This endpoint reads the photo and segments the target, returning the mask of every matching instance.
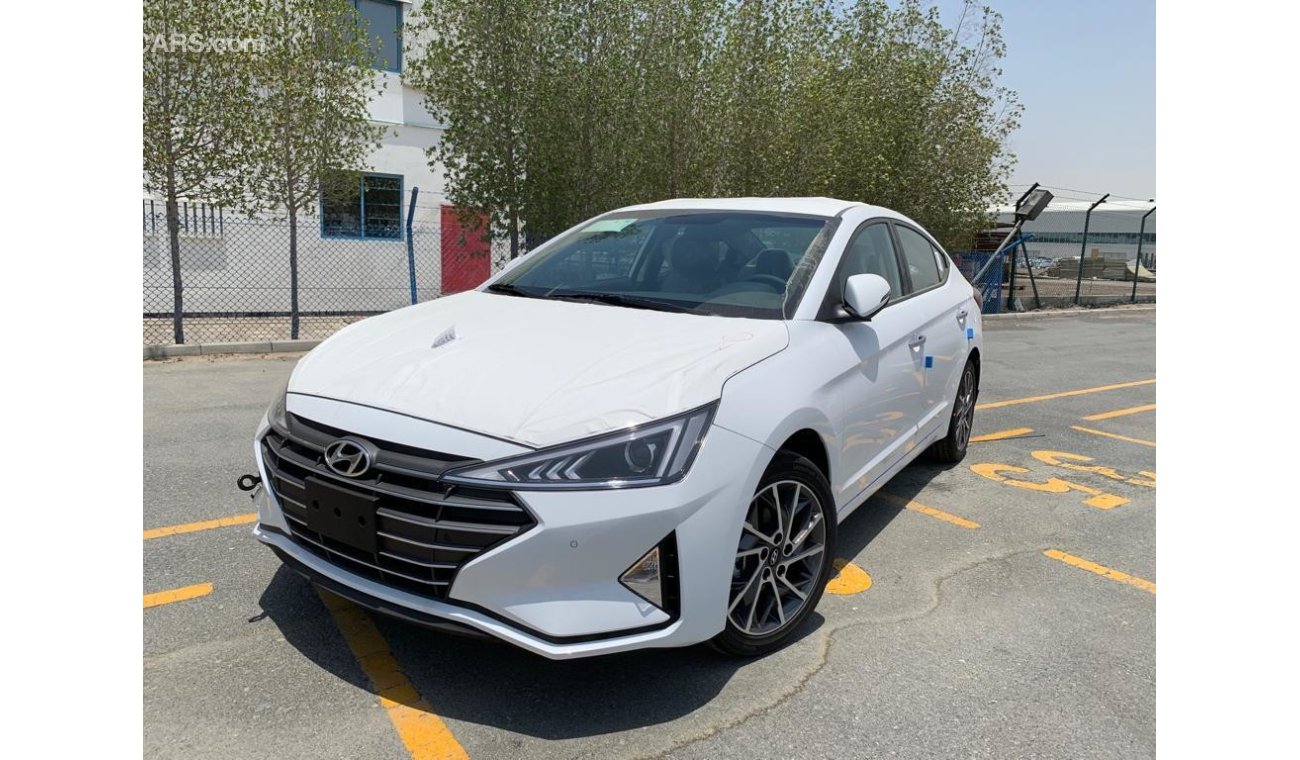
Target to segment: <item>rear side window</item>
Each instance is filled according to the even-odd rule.
[[[845,255],[838,282],[839,293],[843,293],[844,284],[848,277],[856,274],[869,273],[880,275],[890,284],[892,299],[902,296],[902,281],[888,227],[886,223],[877,223],[868,226],[859,232]]]
[[[900,225],[895,227],[903,253],[903,258],[908,268],[913,291],[920,291],[940,283],[940,274],[936,250],[926,238],[912,229]]]

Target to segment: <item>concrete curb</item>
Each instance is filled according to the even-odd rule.
[[[144,360],[205,355],[283,353],[306,352],[321,344],[321,340],[284,340],[282,341],[237,342],[173,345],[147,345],[143,347],[143,356]]]
[[[1102,306],[1090,308],[1067,308],[1022,312],[1008,312],[982,315],[985,320],[1054,318],[1103,314],[1143,313],[1156,311],[1156,304],[1140,305]]]

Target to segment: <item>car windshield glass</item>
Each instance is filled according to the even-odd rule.
[[[832,219],[816,216],[730,211],[701,212],[679,210],[606,215],[571,231],[528,258],[489,287],[489,291],[516,296],[584,301],[624,307],[713,315],[781,319],[796,305],[833,229]]]

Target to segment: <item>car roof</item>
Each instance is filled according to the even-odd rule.
[[[836,216],[851,208],[862,207],[878,211],[881,215],[898,216],[895,211],[858,202],[822,197],[746,197],[742,198],[678,198],[620,208],[618,212],[680,209],[687,210],[724,210],[806,214],[827,217]]]

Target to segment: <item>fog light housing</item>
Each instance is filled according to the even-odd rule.
[[[666,538],[643,555],[619,576],[620,583],[638,596],[675,617],[679,606],[678,599],[677,556],[675,534],[670,534]]]
[[[662,608],[663,601],[660,550],[657,546],[643,556],[619,577],[620,582],[631,591],[657,607]]]

